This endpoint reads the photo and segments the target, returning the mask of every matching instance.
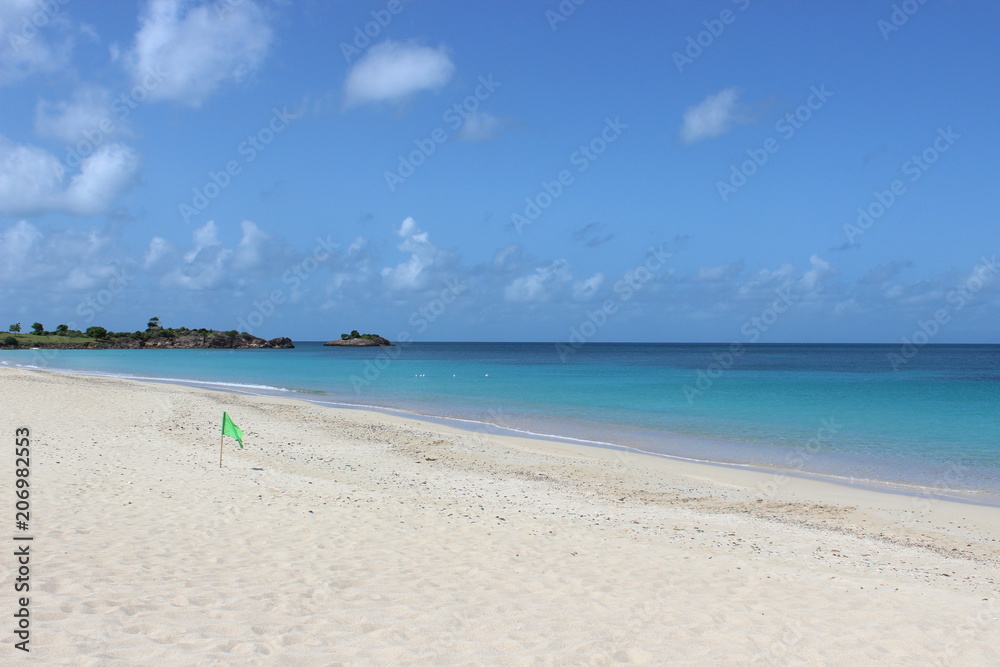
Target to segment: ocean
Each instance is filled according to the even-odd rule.
[[[186,383],[238,392],[295,396],[321,404],[374,407],[448,421],[470,429],[536,434],[599,446],[634,449],[658,455],[769,469],[857,484],[884,485],[914,493],[964,493],[984,503],[1000,501],[1000,345],[931,345],[903,350],[900,345],[720,344],[413,343],[393,348],[326,348],[317,342],[297,342],[293,350],[25,350],[0,352],[0,364]]]

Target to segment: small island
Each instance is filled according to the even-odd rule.
[[[9,326],[10,334],[0,337],[0,348],[9,349],[41,348],[48,349],[242,349],[295,348],[290,338],[280,337],[269,340],[263,339],[246,332],[213,330],[209,329],[165,328],[160,325],[158,316],[149,320],[146,331],[124,332],[113,332],[99,326],[88,327],[85,331],[71,329],[65,324],[58,325],[55,331],[46,331],[41,323],[35,322],[32,326],[32,333],[21,334],[20,322]]]
[[[379,335],[370,333],[360,334],[357,330],[353,330],[350,334],[342,334],[340,339],[327,342],[324,346],[368,347],[375,346],[395,346],[389,340]]]

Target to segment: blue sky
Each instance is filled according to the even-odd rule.
[[[821,342],[998,342],[998,106],[1000,5],[989,2],[599,2],[286,2],[255,0],[121,2],[12,0],[0,10],[0,317],[12,322],[135,330],[156,315],[168,326],[202,326],[319,341],[353,329],[418,340]]]

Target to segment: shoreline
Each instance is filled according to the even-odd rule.
[[[751,471],[764,475],[795,478],[835,484],[880,493],[896,494],[919,499],[925,498],[1000,508],[1000,493],[984,489],[945,488],[912,482],[880,479],[862,479],[777,465],[719,460],[652,451],[628,444],[533,431],[513,426],[504,426],[470,418],[429,414],[395,407],[333,400],[328,402],[311,397],[330,393],[276,386],[181,378],[169,378],[83,370],[0,365],[0,369],[13,368],[91,377],[101,377],[206,389],[223,393],[237,393],[241,395],[297,399],[327,408],[372,412],[445,425],[475,433],[487,433],[626,452],[681,462]],[[700,441],[738,448],[742,443],[712,436],[664,432],[665,437],[689,443]],[[790,451],[802,450],[805,445],[799,445]]]
[[[486,433],[369,411],[319,406],[297,396],[257,396],[163,383],[6,368],[0,374],[7,409],[0,417],[4,431],[27,425],[32,431],[33,562],[46,575],[32,595],[34,657],[53,664],[93,664],[108,660],[253,662],[263,664],[393,663],[424,664],[525,664],[559,660],[575,664],[691,662],[737,664],[789,661],[995,664],[1000,658],[995,632],[1000,611],[1000,511],[993,507],[875,492],[829,483],[573,444]],[[227,440],[224,467],[219,467],[219,420],[224,409],[245,432],[245,450]],[[8,474],[0,492],[11,494]]]

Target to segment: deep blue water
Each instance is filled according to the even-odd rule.
[[[303,397],[322,402],[376,406],[560,436],[617,444],[657,453],[723,462],[780,467],[798,472],[1000,494],[1000,345],[926,345],[910,358],[900,357],[900,345],[746,345],[734,352],[728,344],[588,344],[575,349],[550,343],[417,343],[395,348],[339,348],[299,342],[295,350],[141,350],[0,352],[0,363],[121,375],[243,385],[240,390],[265,393],[281,390],[304,391]]]

